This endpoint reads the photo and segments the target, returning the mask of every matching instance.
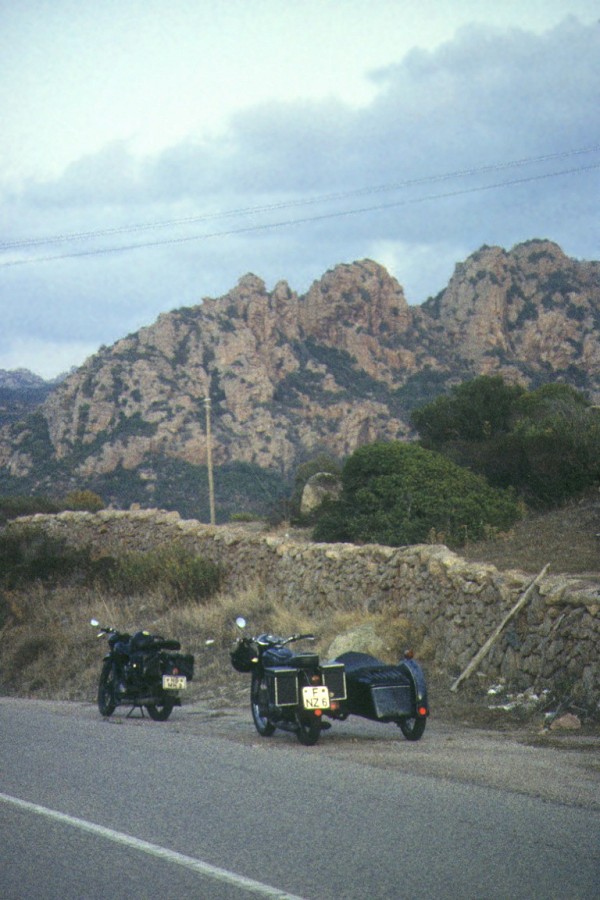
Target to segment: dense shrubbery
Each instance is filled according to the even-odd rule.
[[[53,537],[40,528],[33,526],[24,526],[0,533],[0,587],[12,589],[33,581],[54,582],[71,578],[75,572],[89,571],[89,560],[87,554],[67,547],[64,540]]]
[[[114,592],[126,595],[137,595],[153,591],[160,590],[170,602],[181,603],[185,601],[200,602],[213,596],[220,589],[222,574],[219,566],[197,555],[177,544],[173,544],[145,552],[128,553],[110,561],[110,565],[106,567],[103,580]]]
[[[220,567],[177,544],[168,545],[146,552],[126,553],[116,557],[107,556],[92,558],[87,550],[78,550],[68,546],[63,539],[54,537],[36,526],[23,525],[0,533],[0,602],[3,590],[11,590],[33,582],[72,584],[96,587],[125,597],[149,592],[161,592],[168,604],[206,601],[220,589],[222,575]]]
[[[339,501],[324,503],[313,533],[314,540],[327,541],[374,542],[394,546],[423,542],[433,538],[458,547],[468,539],[481,539],[489,529],[506,530],[520,517],[519,507],[511,493],[490,487],[484,478],[456,465],[442,455],[411,444],[394,442],[373,444],[359,449],[349,457],[342,471],[343,492]]]
[[[38,512],[55,513],[66,509],[96,511],[106,506],[127,510],[132,504],[176,511],[184,518],[193,518],[203,522],[210,521],[207,466],[155,455],[147,465],[153,472],[153,478],[146,478],[144,472],[117,467],[113,472],[90,476],[85,489],[70,490],[64,498],[58,497],[23,496],[34,483],[23,479],[0,480],[0,524],[7,519]],[[242,513],[253,518],[271,518],[285,508],[291,489],[291,483],[276,469],[266,469],[251,463],[234,461],[214,468],[215,500],[217,523],[228,522],[233,514]],[[66,486],[71,481],[63,474],[50,481],[53,491],[68,490]]]
[[[100,496],[92,491],[85,489],[72,491],[65,497],[61,499],[56,499],[45,496],[35,495],[27,496],[23,495],[7,496],[0,496],[0,524],[10,519],[38,514],[55,514],[65,510],[97,512],[105,506],[104,502]]]
[[[100,496],[92,491],[83,489],[70,492],[65,498],[62,504],[66,510],[78,511],[83,511],[96,512],[104,508],[104,502]]]
[[[60,504],[56,501],[44,496],[19,496],[0,496],[0,524],[10,519],[17,518],[23,516],[33,515],[37,513],[54,514],[61,510]]]
[[[455,387],[450,393],[413,412],[412,421],[424,447],[439,451],[452,460],[485,476],[491,484],[500,487],[514,487],[529,505],[549,507],[559,504],[600,482],[600,415],[577,390],[565,384],[547,384],[531,392],[505,384],[501,378],[484,376]]]

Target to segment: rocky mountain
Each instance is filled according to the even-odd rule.
[[[42,378],[29,370],[24,368],[20,368],[15,370],[10,370],[0,369],[0,389],[8,389],[17,391],[43,387],[47,384]]]
[[[135,474],[143,502],[155,500],[166,462],[195,467],[207,464],[206,397],[210,398],[212,457],[215,467],[243,463],[289,477],[297,465],[323,451],[341,459],[360,445],[379,439],[409,438],[409,412],[461,380],[492,373],[531,388],[548,381],[566,381],[600,403],[600,263],[570,259],[551,241],[531,240],[509,250],[485,246],[457,266],[446,289],[420,306],[408,306],[401,286],[379,263],[367,260],[336,266],[300,296],[281,280],[270,293],[258,276],[246,274],[227,295],[163,314],[154,323],[100,351],[55,388],[29,420],[0,429],[0,491],[35,490],[98,484],[98,479]]]
[[[0,369],[0,425],[24,420],[35,409],[44,401],[58,381],[54,382],[48,382],[27,369],[21,368],[14,370],[8,370]]]

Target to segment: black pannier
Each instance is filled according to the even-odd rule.
[[[155,650],[151,651],[139,652],[131,654],[128,669],[128,676],[133,682],[150,679],[155,680],[161,679],[163,675],[184,675],[189,680],[193,680],[194,664],[194,656],[190,654],[171,653]]]

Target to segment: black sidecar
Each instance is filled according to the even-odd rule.
[[[422,737],[429,712],[425,676],[419,664],[408,656],[395,665],[389,665],[366,653],[348,652],[337,657],[336,662],[344,664],[347,687],[347,698],[341,705],[342,718],[354,715],[380,722],[392,722],[398,725],[406,739],[416,741]]]

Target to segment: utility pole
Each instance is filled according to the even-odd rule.
[[[215,525],[215,508],[212,455],[211,420],[211,401],[208,395],[204,400],[206,411],[206,433],[207,455],[208,482],[209,492],[210,521],[211,525]]]

